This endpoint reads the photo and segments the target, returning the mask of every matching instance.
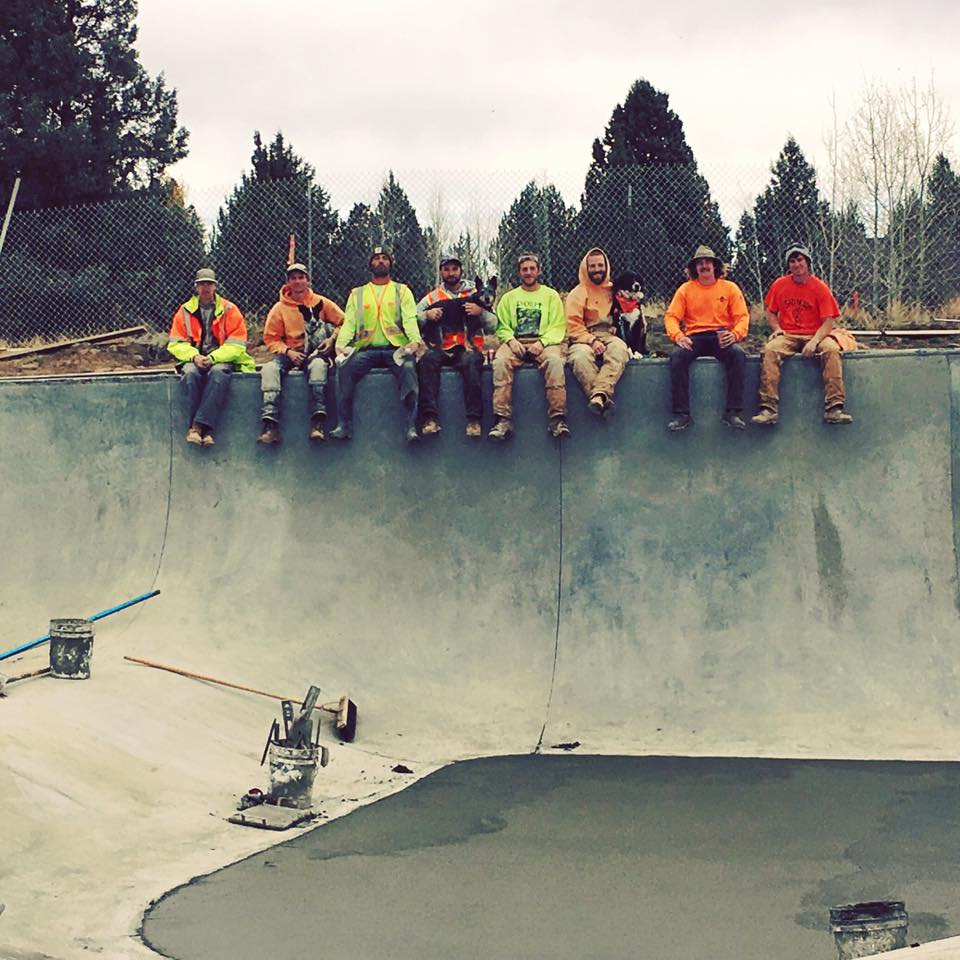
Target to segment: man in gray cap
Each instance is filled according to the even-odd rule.
[[[408,286],[392,279],[393,255],[382,246],[375,246],[369,258],[371,281],[352,290],[349,296],[336,342],[336,351],[339,365],[338,426],[329,434],[334,440],[349,440],[352,436],[355,386],[369,371],[377,367],[389,369],[396,379],[406,416],[405,438],[410,443],[418,440],[417,422],[418,380],[415,360],[423,345],[416,317],[416,302]]]
[[[261,386],[263,397],[262,417],[263,429],[257,439],[260,444],[276,444],[280,442],[280,401],[283,379],[291,368],[304,370],[307,378],[310,421],[309,439],[316,442],[324,439],[324,426],[326,414],[326,387],[329,358],[333,350],[334,330],[342,324],[344,314],[337,303],[312,291],[307,267],[301,263],[292,263],[286,268],[287,281],[280,290],[278,302],[269,311],[264,325],[263,342],[275,357],[261,367]]]
[[[245,372],[255,372],[255,362],[246,350],[247,332],[244,318],[239,308],[218,293],[216,277],[213,270],[204,268],[197,271],[195,279],[195,295],[179,307],[173,317],[167,349],[181,365],[182,381],[189,410],[189,428],[186,438],[189,443],[201,446],[213,446],[215,432],[227,395],[231,375],[235,368]]]
[[[456,303],[476,294],[476,284],[462,277],[461,260],[451,252],[440,256],[441,285],[426,294],[417,305],[417,317],[427,349],[418,363],[420,392],[419,403],[422,422],[421,433],[425,436],[437,435],[441,430],[438,405],[441,370],[443,366],[453,366],[461,373],[467,422],[465,433],[470,438],[481,438],[482,402],[481,375],[483,360],[483,335],[494,333],[497,317],[476,302]]]
[[[773,427],[779,421],[779,385],[783,361],[799,353],[805,360],[819,357],[824,387],[824,422],[833,426],[852,423],[853,417],[844,411],[845,395],[841,358],[843,350],[857,349],[856,341],[846,330],[833,326],[840,315],[840,309],[829,285],[811,273],[812,262],[809,248],[794,244],[785,254],[787,274],[775,280],[767,292],[765,303],[771,334],[761,353],[761,370],[759,394],[759,413],[751,419],[754,424]]]
[[[724,278],[724,265],[711,248],[700,245],[687,265],[688,280],[678,288],[664,316],[664,330],[677,347],[669,358],[673,417],[668,424],[669,431],[681,431],[691,425],[689,393],[689,367],[698,356],[714,356],[724,366],[727,382],[725,412],[722,419],[725,424],[737,430],[746,429],[742,418],[745,359],[743,351],[736,344],[747,336],[749,325],[749,312],[742,293],[736,284]]]

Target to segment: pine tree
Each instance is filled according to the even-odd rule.
[[[370,279],[369,266],[369,258],[372,248],[380,242],[380,229],[375,213],[366,205],[358,202],[350,211],[346,219],[341,222],[334,237],[335,261],[334,289],[342,295],[341,304],[345,303],[350,290],[354,287],[365,283]]]
[[[269,146],[264,146],[259,132],[255,132],[250,174],[245,173],[219,212],[212,245],[212,260],[220,280],[245,310],[261,318],[276,299],[284,278],[291,233],[295,238],[295,258],[309,267],[313,289],[337,299],[331,291],[339,278],[334,263],[333,239],[339,223],[338,215],[331,209],[329,196],[315,181],[315,169],[297,154],[279,131]]]
[[[567,206],[557,188],[551,184],[541,188],[531,180],[501,219],[496,247],[498,256],[497,269],[503,290],[516,283],[517,276],[517,258],[523,252],[534,252],[540,257],[543,283],[566,290],[576,285],[578,258],[572,243],[576,214],[574,209]]]
[[[428,256],[426,239],[418,221],[416,212],[391,170],[381,190],[376,210],[376,216],[380,230],[379,242],[386,246],[394,256],[393,277],[409,285],[418,300],[432,287],[433,272]]]
[[[187,131],[178,125],[176,92],[167,89],[162,75],[152,79],[145,72],[135,51],[137,0],[49,0],[40,4],[21,0],[6,0],[0,30],[0,190],[7,192],[18,171],[23,177],[17,204],[21,209],[100,199],[140,187],[160,187],[166,167],[186,155]]]
[[[683,268],[696,247],[705,242],[724,260],[729,257],[729,233],[686,141],[681,120],[669,107],[669,97],[642,79],[632,85],[625,101],[614,108],[602,140],[593,141],[592,162],[587,175],[577,225],[577,243],[579,252],[598,245],[608,252],[614,271],[632,269],[644,275],[647,297],[669,297],[683,277]]]
[[[927,224],[928,228],[928,270],[926,287],[922,292],[923,300],[932,307],[939,307],[951,298],[957,298],[956,268],[960,258],[960,175],[954,172],[948,160],[943,154],[938,154],[935,160],[928,184]]]
[[[754,209],[756,228],[759,270],[764,289],[785,271],[784,253],[790,245],[797,244],[810,248],[815,265],[825,260],[825,247],[824,238],[830,215],[829,206],[819,193],[815,170],[805,157],[795,139],[789,137],[771,170],[772,176],[768,185],[756,201]]]

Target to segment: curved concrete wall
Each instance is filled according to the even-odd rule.
[[[852,427],[831,429],[820,422],[817,370],[795,361],[786,370],[782,423],[777,429],[732,433],[718,422],[723,372],[711,361],[693,369],[695,427],[680,435],[667,434],[666,365],[653,360],[630,365],[613,422],[595,423],[571,378],[572,437],[561,448],[544,434],[542,385],[534,369],[519,374],[516,438],[504,446],[466,441],[457,379],[443,379],[444,432],[438,440],[405,447],[391,378],[374,374],[363,382],[355,441],[312,448],[305,438],[303,383],[294,377],[288,386],[284,444],[276,450],[256,446],[258,379],[237,377],[216,448],[201,451],[184,444],[179,392],[172,378],[0,383],[0,430],[5,438],[0,506],[11,521],[1,565],[6,636],[23,639],[42,632],[50,616],[93,612],[156,585],[164,592],[136,613],[131,641],[140,655],[189,663],[214,675],[254,675],[274,684],[317,675],[326,689],[347,689],[363,707],[364,739],[386,749],[402,734],[406,753],[429,758],[529,750],[574,739],[593,752],[929,758],[953,756],[957,732],[957,576],[954,517],[956,354],[854,356],[847,361]]]
[[[521,370],[517,383],[517,435],[509,445],[466,442],[458,380],[443,381],[444,434],[411,449],[404,445],[392,377],[374,374],[361,384],[355,441],[313,448],[305,437],[303,382],[289,381],[285,441],[280,450],[257,447],[258,378],[236,377],[225,422],[212,451],[186,446],[178,385],[170,376],[0,383],[1,611],[6,650],[45,632],[51,617],[88,615],[158,586],[161,596],[98,623],[90,682],[24,681],[0,705],[0,804],[5,855],[0,866],[0,956],[75,956],[91,948],[119,958],[148,955],[133,935],[147,901],[180,882],[275,842],[275,836],[226,824],[237,795],[264,779],[257,763],[276,702],[127,664],[126,653],[292,697],[316,682],[330,700],[347,692],[361,707],[357,742],[331,746],[333,758],[314,791],[323,816],[333,816],[402,788],[410,778],[391,769],[401,761],[419,777],[454,759],[579,745],[580,752],[849,758],[954,759],[957,753],[957,442],[958,354],[851,356],[846,366],[854,425],[831,429],[820,424],[818,372],[795,360],[787,370],[781,426],[731,433],[719,424],[722,372],[713,361],[693,369],[695,427],[669,435],[666,364],[646,360],[627,369],[612,423],[594,423],[571,380],[572,437],[561,447],[545,436],[543,386],[535,369]],[[0,665],[10,675],[44,665],[46,647]]]

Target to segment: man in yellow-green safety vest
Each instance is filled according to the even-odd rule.
[[[409,287],[391,278],[394,261],[392,254],[382,246],[375,246],[369,258],[371,281],[350,291],[344,314],[344,320],[336,340],[338,372],[338,426],[329,434],[333,439],[348,440],[352,437],[354,398],[357,383],[371,370],[377,367],[389,369],[395,377],[406,416],[405,437],[409,443],[419,439],[416,422],[419,393],[416,360],[423,348],[416,313],[416,302]]]

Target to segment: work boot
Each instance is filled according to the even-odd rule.
[[[465,431],[465,435],[470,438],[478,438],[482,436],[482,431],[481,420],[474,418],[468,420]]]
[[[420,435],[417,430],[416,427],[411,425],[406,430],[405,435],[405,439],[408,444],[411,444],[419,441]]]
[[[428,417],[424,423],[421,432],[423,436],[431,436],[438,435],[441,431],[441,426],[438,420],[433,417]]]
[[[603,417],[606,407],[606,398],[604,394],[600,393],[596,393],[590,397],[588,404],[588,408],[591,413],[598,417]]]
[[[316,442],[321,442],[325,440],[325,434],[324,430],[325,414],[314,414],[311,418],[311,427],[309,433],[309,440]]]
[[[739,412],[734,410],[727,410],[721,420],[721,422],[733,429],[741,431],[746,430],[746,425]]]
[[[200,426],[196,424],[192,424],[189,428],[185,438],[187,442],[195,445],[202,446],[203,444],[203,436]]]
[[[210,428],[204,428],[203,431],[202,443],[204,447],[209,447],[215,444],[214,436]]]
[[[561,438],[570,435],[570,430],[563,416],[558,416],[550,419],[548,427],[548,432],[552,438]]]
[[[685,430],[692,425],[693,421],[692,417],[688,414],[684,413],[678,413],[667,423],[667,429],[672,432],[677,432]]]
[[[842,406],[835,406],[825,412],[823,419],[825,423],[834,425],[841,424],[848,424],[853,422],[853,417],[844,411]]]
[[[767,426],[773,426],[777,424],[779,420],[778,411],[764,407],[756,415],[751,418],[751,422],[758,425]]]
[[[342,424],[339,424],[330,434],[331,439],[346,441],[352,439],[352,428],[346,426]]]
[[[279,425],[273,421],[265,418],[262,422],[262,432],[257,438],[257,442],[261,444],[274,445],[280,443],[280,436]]]
[[[513,432],[512,422],[509,418],[503,417],[498,417],[497,421],[488,434],[488,439],[496,441],[503,441],[512,436]]]

